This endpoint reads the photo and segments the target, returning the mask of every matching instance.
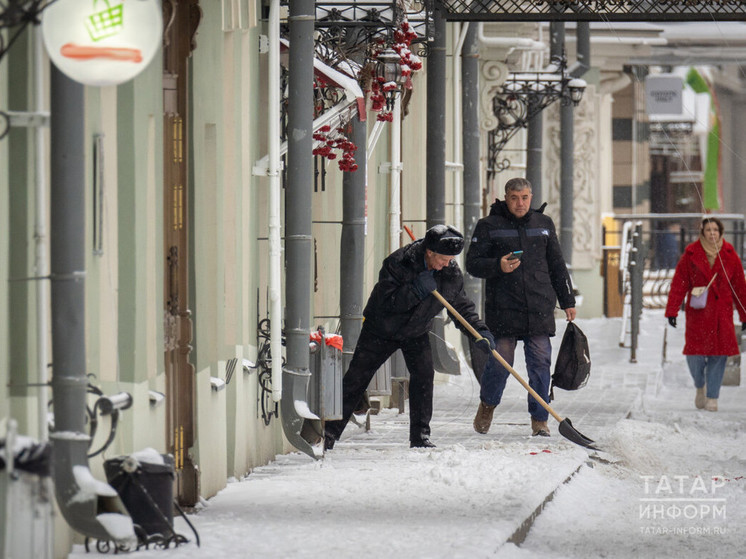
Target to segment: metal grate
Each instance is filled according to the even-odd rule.
[[[507,21],[606,21],[611,22],[634,21],[740,21],[746,17],[746,3],[738,1],[718,0],[685,1],[677,0],[530,0],[526,1],[512,0],[436,0],[446,12],[446,18],[450,20]]]

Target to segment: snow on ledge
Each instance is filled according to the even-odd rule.
[[[79,490],[70,500],[69,504],[86,502],[95,499],[99,496],[106,497],[117,497],[117,492],[109,485],[94,478],[87,466],[77,465],[72,467],[72,472]]]

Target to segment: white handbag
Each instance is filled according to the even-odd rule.
[[[707,301],[707,296],[709,288],[717,275],[717,273],[715,273],[707,285],[703,287],[696,287],[692,288],[691,292],[691,296],[689,302],[690,307],[696,309],[701,309],[705,308]]]

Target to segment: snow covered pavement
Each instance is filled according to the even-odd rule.
[[[440,558],[499,558],[694,557],[707,552],[723,557],[739,557],[746,542],[746,471],[744,415],[746,390],[740,386],[723,386],[718,413],[693,409],[694,390],[681,354],[683,326],[668,332],[668,365],[661,367],[664,318],[659,311],[645,311],[637,363],[629,363],[630,349],[619,347],[619,319],[578,320],[589,339],[593,365],[588,385],[575,392],[555,391],[554,409],[605,451],[597,454],[569,442],[557,433],[557,423],[550,417],[551,438],[531,438],[524,388],[511,378],[488,435],[476,434],[471,425],[479,401],[477,383],[468,369],[454,377],[440,376],[436,386],[432,439],[437,449],[408,449],[408,416],[388,408],[372,418],[369,433],[351,424],[333,450],[319,462],[299,453],[283,456],[229,486],[190,517],[201,537],[201,548],[191,543],[172,550],[139,552],[138,557],[201,558],[295,557],[310,558],[395,557]],[[515,369],[526,376],[519,344]],[[178,520],[178,530],[191,539],[189,529]],[[87,557],[81,545],[69,557]],[[559,344],[564,323],[559,321],[555,347]]]

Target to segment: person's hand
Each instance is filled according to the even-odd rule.
[[[427,270],[420,273],[414,281],[413,286],[418,296],[421,300],[427,297],[433,291],[437,289],[437,284],[434,278],[434,270]]]
[[[500,263],[500,267],[503,273],[512,273],[519,265],[520,267],[521,260],[517,258],[513,259],[507,258],[513,253],[508,253],[501,258]]]
[[[677,318],[674,316],[670,317],[667,317],[668,323],[674,328],[676,328],[677,324]]]
[[[565,311],[567,320],[571,322],[576,318],[576,309],[573,307],[565,309]]]
[[[742,332],[746,332],[746,322],[742,322],[741,324]]]
[[[496,347],[494,338],[489,330],[482,330],[478,332],[482,337],[475,341],[475,346],[486,353],[490,354],[492,350]]]

